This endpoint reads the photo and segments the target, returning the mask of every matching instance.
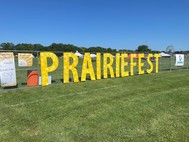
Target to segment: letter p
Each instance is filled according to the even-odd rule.
[[[40,55],[41,73],[42,82],[41,80],[42,84],[42,86],[47,86],[48,84],[48,73],[51,72],[55,71],[57,68],[59,64],[59,62],[58,58],[54,53],[50,52],[41,52]],[[48,66],[48,64],[47,59],[50,58],[52,59],[52,63],[51,66]]]

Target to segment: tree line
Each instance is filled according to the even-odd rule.
[[[134,53],[157,53],[160,51],[154,51],[150,49],[149,48],[147,45],[139,45],[136,50],[132,50],[122,49],[116,50],[116,49],[100,47],[101,46],[94,47],[90,47],[88,48],[84,47],[80,47],[70,44],[56,43],[52,43],[52,44],[48,46],[44,46],[40,44],[25,44],[27,43],[16,44],[16,45],[12,43],[8,42],[4,43],[1,43],[0,45],[1,49],[0,50],[19,50],[36,51],[52,51],[69,52],[74,52],[78,51],[82,53],[86,52],[95,53],[97,52],[102,53],[111,53],[113,54],[118,52],[123,53],[129,53],[127,54]]]

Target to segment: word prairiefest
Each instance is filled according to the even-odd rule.
[[[113,54],[108,53],[104,53],[102,56],[100,52],[96,54],[96,67],[95,71],[92,63],[92,59],[90,55],[90,53],[85,53],[83,58],[81,74],[81,81],[86,81],[87,75],[89,75],[92,81],[93,80],[97,80],[102,79],[102,72],[103,74],[103,78],[108,78],[108,72],[110,73],[110,77],[112,78],[117,77],[125,77],[134,75],[134,70],[137,66],[138,68],[138,74],[142,75],[146,72],[145,71],[149,74],[153,72],[158,73],[158,65],[160,54],[148,54],[146,58],[144,54],[138,54],[138,58],[136,60],[136,54],[131,54],[129,55],[124,53],[124,54],[117,53],[114,58]],[[42,77],[42,86],[47,86],[48,84],[48,73],[55,71],[58,67],[59,64],[59,60],[55,53],[49,52],[41,52],[40,55],[41,79]],[[76,68],[79,62],[79,57],[73,53],[71,52],[67,52],[63,53],[63,77],[64,83],[69,83],[70,73],[71,71],[73,75],[73,81],[75,82],[79,82],[79,77],[77,68]],[[145,57],[146,59],[149,67],[145,70],[143,69],[144,65],[143,58]],[[48,58],[52,58],[52,65],[48,66]],[[155,60],[155,66],[151,60],[153,57]],[[130,61],[129,63],[124,59],[128,58]],[[115,61],[115,69],[114,71],[113,65]],[[124,69],[128,66],[129,66],[129,70]]]

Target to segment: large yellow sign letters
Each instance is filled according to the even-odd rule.
[[[59,62],[58,58],[54,53],[50,52],[41,52],[40,55],[41,72],[42,84],[42,86],[47,86],[48,84],[48,73],[51,72],[55,71],[57,68],[59,64]],[[52,59],[52,63],[51,66],[48,66],[48,61],[47,63],[48,58]]]
[[[160,54],[148,54],[145,58],[144,54],[138,54],[138,56],[135,55],[137,54],[132,54],[128,56],[128,54],[123,54],[117,53],[114,57],[112,54],[108,53],[104,53],[101,61],[101,53],[96,53],[96,58],[92,60],[90,53],[85,53],[84,57],[82,60],[81,81],[86,81],[87,75],[89,75],[91,79],[92,80],[101,79],[102,73],[103,71],[103,76],[104,78],[108,78],[108,74],[109,72],[111,78],[116,77],[125,77],[129,76],[129,72],[131,76],[135,74],[135,68],[138,67],[138,74],[144,74],[145,72],[149,74],[153,72],[154,68],[155,70],[154,72],[158,73],[159,60]],[[63,55],[63,82],[65,83],[69,83],[70,79],[70,72],[72,73],[73,77],[72,77],[74,82],[79,82],[79,77],[77,68],[79,61],[79,59],[77,55],[71,52],[65,52]],[[40,55],[41,72],[42,80],[42,86],[44,86],[48,85],[48,73],[52,72],[56,70],[59,64],[59,62],[58,58],[54,53],[50,52],[41,52]],[[49,66],[48,62],[48,58],[52,60],[52,62]],[[144,65],[144,61],[147,65],[147,69],[145,71]],[[153,57],[154,57],[155,61],[155,63],[151,62]],[[97,62],[93,64],[93,60]],[[114,72],[115,69],[115,74]]]

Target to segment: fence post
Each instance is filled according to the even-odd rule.
[[[160,56],[159,65],[159,70],[161,73],[161,58]]]
[[[172,56],[170,56],[170,70],[171,72],[172,60]]]
[[[187,71],[189,68],[189,56],[187,54],[186,58],[187,64]]]
[[[35,51],[37,52],[37,69],[40,76],[40,64],[39,66],[40,61],[39,56],[40,58],[39,53],[39,51]]]

